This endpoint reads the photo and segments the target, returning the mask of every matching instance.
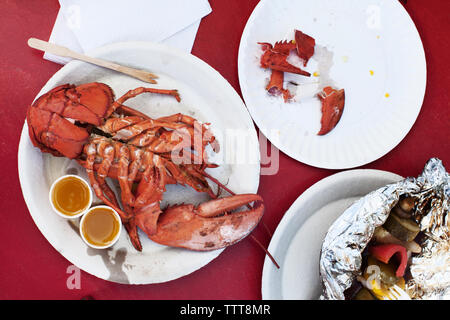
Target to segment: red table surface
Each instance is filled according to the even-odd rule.
[[[185,277],[162,284],[133,286],[117,284],[99,279],[81,271],[81,289],[68,289],[66,283],[68,276],[67,269],[71,264],[49,244],[33,222],[22,196],[18,177],[17,160],[17,150],[27,108],[45,83],[62,66],[42,59],[42,53],[27,47],[27,38],[32,37],[48,39],[59,8],[58,0],[2,0],[0,4],[0,106],[1,110],[0,141],[1,148],[0,161],[2,165],[0,203],[2,225],[0,235],[0,299],[79,299],[89,295],[96,299],[261,299],[261,282],[264,253],[252,240],[248,238],[225,250],[219,257],[203,268]],[[405,6],[416,25],[421,36],[427,60],[427,89],[422,109],[414,126],[402,142],[384,157],[362,167],[389,171],[405,176],[418,176],[428,158],[439,157],[450,168],[449,135],[450,131],[449,102],[450,71],[449,46],[450,20],[448,16],[450,1],[435,0],[421,1],[410,0]],[[205,61],[222,74],[240,95],[237,67],[238,49],[241,35],[247,20],[258,0],[210,0],[212,12],[202,20],[192,53]],[[266,210],[263,220],[270,230],[274,231],[286,211],[302,192],[319,180],[338,171],[315,168],[298,162],[280,153],[279,171],[275,175],[261,176],[259,193],[265,200]],[[253,234],[267,247],[271,238],[258,227]]]

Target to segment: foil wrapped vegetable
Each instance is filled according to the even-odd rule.
[[[424,235],[424,239],[421,245],[421,252],[413,256],[409,265],[411,277],[406,284],[406,290],[413,299],[450,299],[450,222],[449,215],[450,177],[443,166],[442,161],[436,158],[432,158],[427,162],[421,175],[416,178],[408,178],[373,191],[350,206],[334,223],[330,228],[323,242],[320,259],[320,274],[323,286],[323,293],[320,299],[345,299],[344,292],[350,287],[357,276],[361,275],[362,253],[374,235],[375,229],[385,223],[392,209],[402,196],[412,197],[416,199],[416,205],[412,214],[413,218],[420,226],[421,231]]]

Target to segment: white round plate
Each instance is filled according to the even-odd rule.
[[[261,0],[249,18],[241,39],[238,64],[239,79],[243,97],[252,117],[261,131],[276,147],[289,156],[299,161],[315,167],[334,169],[354,168],[371,162],[386,154],[402,141],[413,125],[420,111],[426,87],[426,61],[420,37],[412,20],[398,1],[372,0],[347,0],[343,1],[327,0]],[[281,97],[270,96],[265,90],[271,71],[260,67],[261,46],[256,42],[275,42],[283,39],[290,40],[294,39],[294,29],[300,30],[316,39],[315,53],[304,69],[312,73],[311,78],[285,73],[285,87],[296,91],[296,100],[286,104]],[[316,95],[323,87],[331,84],[334,88],[345,88],[345,106],[341,119],[335,128],[325,136],[318,136],[321,116],[321,104]],[[298,83],[296,87],[289,84],[289,80]]]
[[[126,42],[109,45],[93,51],[90,55],[133,67],[149,70],[159,75],[158,85],[151,85],[121,74],[78,61],[70,62],[55,74],[42,89],[38,96],[59,85],[66,83],[78,84],[96,81],[109,84],[118,98],[128,90],[142,86],[171,89],[178,89],[182,100],[179,104],[173,97],[158,95],[144,94],[127,101],[127,105],[143,112],[154,118],[180,112],[194,117],[204,123],[209,122],[211,130],[221,145],[221,152],[210,159],[214,162],[220,164],[219,168],[208,170],[212,175],[237,193],[257,193],[259,181],[259,150],[257,136],[253,123],[243,102],[228,82],[216,71],[204,62],[192,55],[158,44],[139,42]],[[78,233],[77,226],[58,216],[52,210],[47,196],[52,182],[61,175],[68,173],[76,173],[86,178],[85,170],[73,161],[41,153],[38,148],[33,147],[28,135],[28,129],[25,122],[21,137],[18,154],[18,163],[20,182],[24,197],[31,215],[39,229],[53,247],[72,263],[81,269],[100,278],[120,283],[143,284],[164,282],[184,276],[204,266],[219,255],[222,251],[197,252],[163,246],[152,242],[143,232],[139,233],[143,248],[143,252],[137,252],[132,246],[125,231],[117,242],[110,250],[94,250],[85,245]],[[187,187],[169,185],[164,195],[162,207],[177,203],[198,203],[208,200],[208,195],[198,193]],[[237,133],[240,140],[245,136],[247,161],[234,161],[238,157],[242,158],[228,138],[228,132]]]
[[[280,265],[280,269],[276,268],[270,259],[266,258],[263,266],[262,285],[262,298],[268,300],[311,300],[316,299],[320,296],[322,288],[319,273],[319,259],[323,240],[330,226],[353,202],[370,192],[388,184],[402,180],[401,176],[385,171],[366,169],[357,169],[337,173],[321,180],[308,189],[295,201],[282,218],[272,238],[268,249]]]

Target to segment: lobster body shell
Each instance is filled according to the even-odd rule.
[[[110,87],[101,83],[91,83],[78,86],[66,84],[57,87],[40,97],[32,104],[27,113],[27,121],[31,140],[35,146],[40,148],[44,152],[49,152],[56,156],[64,156],[68,158],[73,159],[79,156],[90,135],[87,130],[78,126],[74,125],[73,121],[79,121],[96,126],[98,126],[102,123],[114,100],[114,93]]]

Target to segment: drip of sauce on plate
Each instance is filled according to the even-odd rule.
[[[87,209],[90,201],[90,191],[88,187],[79,179],[72,177],[66,177],[58,182],[55,186],[53,190],[52,197],[52,201],[55,208],[62,213],[66,215],[71,216],[78,214]]]
[[[119,231],[120,227],[120,223],[112,210],[102,207],[94,208],[89,211],[84,218],[81,230],[85,239],[90,243],[95,246],[106,246],[110,244],[115,238]]]

